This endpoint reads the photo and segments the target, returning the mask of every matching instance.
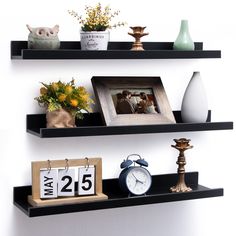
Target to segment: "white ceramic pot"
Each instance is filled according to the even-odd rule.
[[[109,38],[109,31],[93,31],[87,32],[81,31],[80,34],[81,46],[81,50],[107,50]]]
[[[200,74],[200,72],[194,72],[192,77],[186,89],[183,99],[182,103],[181,112],[182,119],[184,123],[199,123],[206,122],[208,114],[208,107],[207,96],[202,81]]]

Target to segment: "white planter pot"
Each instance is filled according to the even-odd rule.
[[[200,72],[194,72],[192,77],[187,87],[183,98],[181,110],[181,114],[183,122],[188,123],[199,123],[206,122],[208,114],[208,104],[207,97],[202,81],[200,74]]]
[[[107,50],[109,38],[109,31],[97,31],[85,32],[81,31],[80,33],[81,49],[82,50]]]

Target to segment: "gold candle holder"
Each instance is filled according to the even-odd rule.
[[[133,31],[132,33],[130,32],[127,33],[135,38],[135,41],[132,46],[131,50],[141,51],[144,50],[143,45],[140,39],[142,39],[140,38],[147,35],[150,33],[144,33],[144,29],[147,27],[136,26],[134,27],[130,27]]]
[[[170,188],[170,191],[173,192],[188,192],[193,190],[185,184],[185,169],[184,167],[186,164],[184,153],[186,150],[193,148],[193,146],[189,145],[190,139],[181,138],[179,139],[174,139],[174,140],[176,143],[176,145],[172,145],[170,146],[176,149],[180,152],[176,163],[178,166],[178,180],[176,185]]]

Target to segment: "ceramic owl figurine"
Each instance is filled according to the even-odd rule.
[[[52,28],[45,27],[41,27],[33,28],[28,25],[27,24],[27,28],[28,28],[30,32],[28,36],[28,48],[31,49],[59,49],[60,47],[60,42],[58,36],[59,29],[59,25],[56,25]]]

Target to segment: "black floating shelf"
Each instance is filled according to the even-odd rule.
[[[84,120],[77,120],[76,123],[78,127],[74,128],[46,128],[46,114],[33,114],[27,115],[27,132],[31,134],[35,135],[41,138],[71,137],[80,136],[89,136],[112,135],[137,134],[152,133],[165,133],[176,132],[199,131],[224,130],[233,129],[233,122],[210,122],[211,112],[209,110],[208,118],[208,122],[202,123],[182,123],[180,111],[174,111],[174,115],[177,122],[176,124],[169,124],[147,125],[120,126],[104,126],[100,113],[95,113],[85,114]]]
[[[152,185],[150,191],[144,196],[139,196],[129,197],[125,194],[121,192],[118,183],[118,179],[113,179],[103,180],[103,193],[108,196],[108,200],[103,200],[99,201],[75,204],[59,205],[54,206],[34,207],[30,205],[27,201],[27,196],[31,194],[31,186],[14,187],[14,205],[16,206],[26,214],[30,217],[42,216],[68,213],[104,209],[126,207],[159,203],[179,201],[223,196],[223,188],[217,188],[211,189],[198,184],[198,172],[190,172],[186,173],[185,177],[187,185],[191,187],[194,191],[183,193],[170,193],[169,188],[176,184],[177,178],[177,174],[173,174],[159,175],[153,176],[152,180]]]
[[[33,50],[27,48],[27,41],[11,41],[11,59],[186,59],[209,58],[221,58],[221,50],[203,50],[203,42],[195,42],[195,51],[179,51],[173,50],[173,42],[144,42],[143,44],[145,51],[131,51],[130,49],[132,46],[132,42],[109,42],[108,46],[108,50],[98,51],[83,51],[80,46],[80,42],[74,41],[62,41],[60,49],[56,50]]]

